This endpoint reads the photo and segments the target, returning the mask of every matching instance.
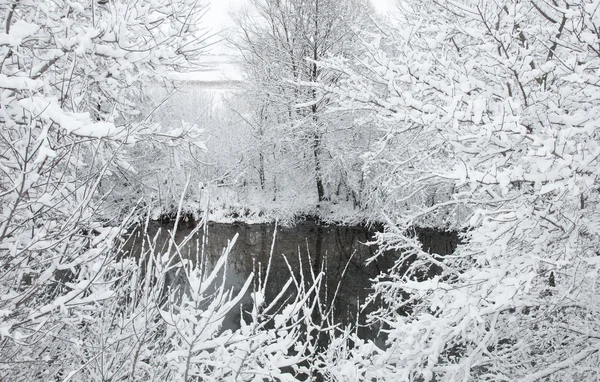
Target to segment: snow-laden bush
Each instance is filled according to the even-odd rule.
[[[382,212],[390,218],[389,231],[380,237],[385,249],[402,249],[411,263],[399,263],[394,271],[377,282],[377,293],[390,303],[391,309],[375,317],[389,325],[389,349],[384,355],[383,374],[371,374],[384,380],[491,381],[537,380],[572,381],[597,380],[600,346],[598,334],[600,303],[597,292],[599,255],[599,96],[598,1],[442,1],[402,2],[398,20],[380,29],[390,34],[376,36],[361,59],[335,58],[321,64],[340,71],[340,83],[328,88],[343,109],[372,109],[371,125],[386,133],[375,151],[366,157],[373,188],[384,202]],[[453,226],[465,229],[465,242],[454,255],[444,257],[424,252],[410,234],[411,226],[422,221],[434,221],[448,215]],[[430,192],[437,187],[446,194],[431,203]]]
[[[0,39],[0,252],[0,378],[10,380],[48,379],[65,368],[54,365],[72,361],[83,355],[71,353],[75,333],[99,317],[93,313],[119,293],[112,280],[115,264],[114,241],[129,223],[125,212],[115,220],[105,202],[116,186],[135,174],[135,170],[126,160],[126,154],[139,140],[161,135],[160,127],[146,124],[136,102],[144,82],[161,80],[172,71],[185,70],[194,67],[204,42],[198,23],[203,9],[199,2],[186,0],[122,2],[118,1],[60,1],[0,1],[0,13],[3,23]],[[105,362],[98,353],[106,344],[100,343],[94,351],[89,350],[83,363],[73,362],[71,371],[86,367],[86,362]]]

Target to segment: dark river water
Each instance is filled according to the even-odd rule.
[[[358,333],[362,338],[373,340],[377,343],[381,340],[377,328],[364,325],[367,314],[377,308],[373,303],[365,309],[361,309],[371,290],[371,280],[392,266],[398,256],[392,252],[378,257],[367,266],[366,261],[375,255],[378,248],[364,244],[372,240],[376,230],[360,226],[324,225],[314,221],[298,222],[294,227],[277,227],[276,239],[273,244],[274,224],[223,224],[209,223],[206,227],[206,236],[202,226],[182,249],[183,255],[193,261],[202,257],[200,249],[204,246],[204,260],[209,268],[216,263],[231,239],[238,233],[238,238],[228,259],[226,285],[239,290],[252,272],[259,267],[264,275],[272,249],[271,267],[266,295],[267,304],[277,295],[290,276],[289,264],[296,278],[302,273],[310,280],[311,271],[316,274],[323,269],[324,275],[320,298],[327,311],[333,309],[333,316],[338,324],[359,324]],[[424,229],[417,232],[424,248],[440,254],[447,254],[453,252],[458,242],[457,234]],[[165,251],[168,244],[168,231],[173,230],[173,225],[151,222],[146,237],[154,238],[157,234],[156,244]],[[135,256],[139,253],[143,237],[137,231],[126,245],[126,249]],[[228,316],[224,326],[232,329],[239,326],[239,309]],[[194,228],[183,225],[175,234],[176,242],[181,242]],[[248,311],[252,308],[249,293],[242,301],[242,311]],[[184,280],[172,279],[170,283],[180,283]]]

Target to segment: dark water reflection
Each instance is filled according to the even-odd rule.
[[[366,266],[366,261],[375,255],[376,247],[364,245],[373,239],[375,230],[360,226],[325,225],[312,221],[297,223],[294,227],[278,227],[275,242],[273,243],[274,224],[207,224],[205,235],[201,227],[191,241],[181,249],[182,257],[198,262],[204,252],[204,262],[209,270],[215,264],[232,238],[240,234],[228,260],[226,285],[238,291],[253,271],[259,267],[264,276],[273,245],[269,282],[265,297],[267,304],[275,298],[290,277],[289,265],[297,278],[302,272],[306,278],[311,279],[311,271],[316,275],[323,269],[324,275],[320,298],[326,312],[332,309],[336,323],[347,324],[359,324],[358,333],[362,338],[378,342],[378,328],[364,326],[366,315],[377,307],[372,305],[363,311],[359,311],[371,291],[371,280],[392,266],[397,257],[392,253],[380,257]],[[440,254],[451,253],[458,243],[456,234],[438,232],[431,230],[420,230],[419,236],[425,248]],[[152,238],[158,234],[157,242],[158,254],[167,250],[169,233],[174,226],[150,222],[147,237]],[[230,314],[225,323],[226,328],[236,328],[239,324],[239,311]],[[180,243],[194,228],[181,226],[175,234],[176,243]],[[140,250],[142,243],[139,233],[127,246],[133,255]],[[242,311],[250,311],[252,302],[248,293],[242,301]],[[182,279],[168,281],[175,284],[184,283]]]

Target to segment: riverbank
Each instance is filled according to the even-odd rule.
[[[238,189],[230,187],[206,187],[197,192],[188,192],[182,202],[173,196],[169,199],[154,200],[137,211],[137,218],[143,220],[147,218],[154,221],[169,223],[176,221],[178,216],[181,223],[192,225],[203,220],[216,223],[235,223],[260,224],[278,222],[280,226],[293,226],[299,222],[310,220],[318,221],[322,223],[353,226],[384,225],[390,223],[380,208],[361,205],[345,198],[332,196],[330,200],[320,201],[311,192],[289,191],[279,193],[277,199],[260,190]],[[461,231],[470,214],[469,210],[461,206],[453,206],[438,209],[435,213],[421,216],[412,223],[416,226],[446,231]],[[409,210],[402,212],[394,208],[394,213],[388,218],[400,217],[413,212]]]
[[[329,224],[351,225],[355,226],[383,222],[373,214],[364,210],[354,208],[350,203],[326,201],[320,203],[308,202],[304,204],[297,203],[274,202],[257,204],[241,203],[241,202],[205,204],[194,202],[184,202],[179,213],[180,221],[184,223],[198,222],[206,218],[209,222],[220,223],[235,223],[258,224],[271,223],[277,221],[283,226],[292,226],[301,221],[314,220]],[[165,223],[175,221],[178,215],[177,208],[155,207],[150,212],[150,220],[159,221]]]

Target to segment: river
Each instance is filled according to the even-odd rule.
[[[330,225],[309,220],[298,222],[294,227],[278,227],[274,241],[275,224],[245,224],[241,223],[227,224],[209,223],[204,227],[200,227],[190,241],[180,249],[184,257],[195,262],[202,258],[209,268],[214,265],[231,239],[237,234],[238,238],[228,259],[226,277],[226,286],[238,291],[253,271],[259,269],[264,275],[272,253],[268,288],[265,296],[267,303],[277,295],[290,276],[290,268],[297,279],[302,273],[308,281],[322,270],[324,275],[320,299],[326,311],[332,309],[335,322],[345,324],[358,324],[358,333],[360,337],[378,342],[382,341],[378,328],[365,325],[366,315],[378,307],[373,304],[363,309],[364,304],[371,291],[371,280],[389,269],[397,258],[397,254],[389,253],[378,257],[367,265],[367,260],[373,258],[377,251],[376,245],[365,245],[373,239],[377,229],[360,226]],[[142,237],[156,241],[159,252],[164,252],[168,245],[169,231],[173,230],[173,224],[162,224],[150,221],[146,235],[142,236],[138,227],[125,247],[133,256],[137,256],[142,246]],[[458,236],[451,232],[441,232],[429,229],[421,229],[417,231],[424,249],[441,254],[452,253],[458,243]],[[239,311],[232,311],[224,324],[225,328],[233,329],[239,326]],[[195,229],[183,224],[176,232],[175,240],[178,244]],[[251,309],[251,300],[248,293],[241,301],[243,312]],[[171,279],[172,284],[183,283],[183,279]]]

